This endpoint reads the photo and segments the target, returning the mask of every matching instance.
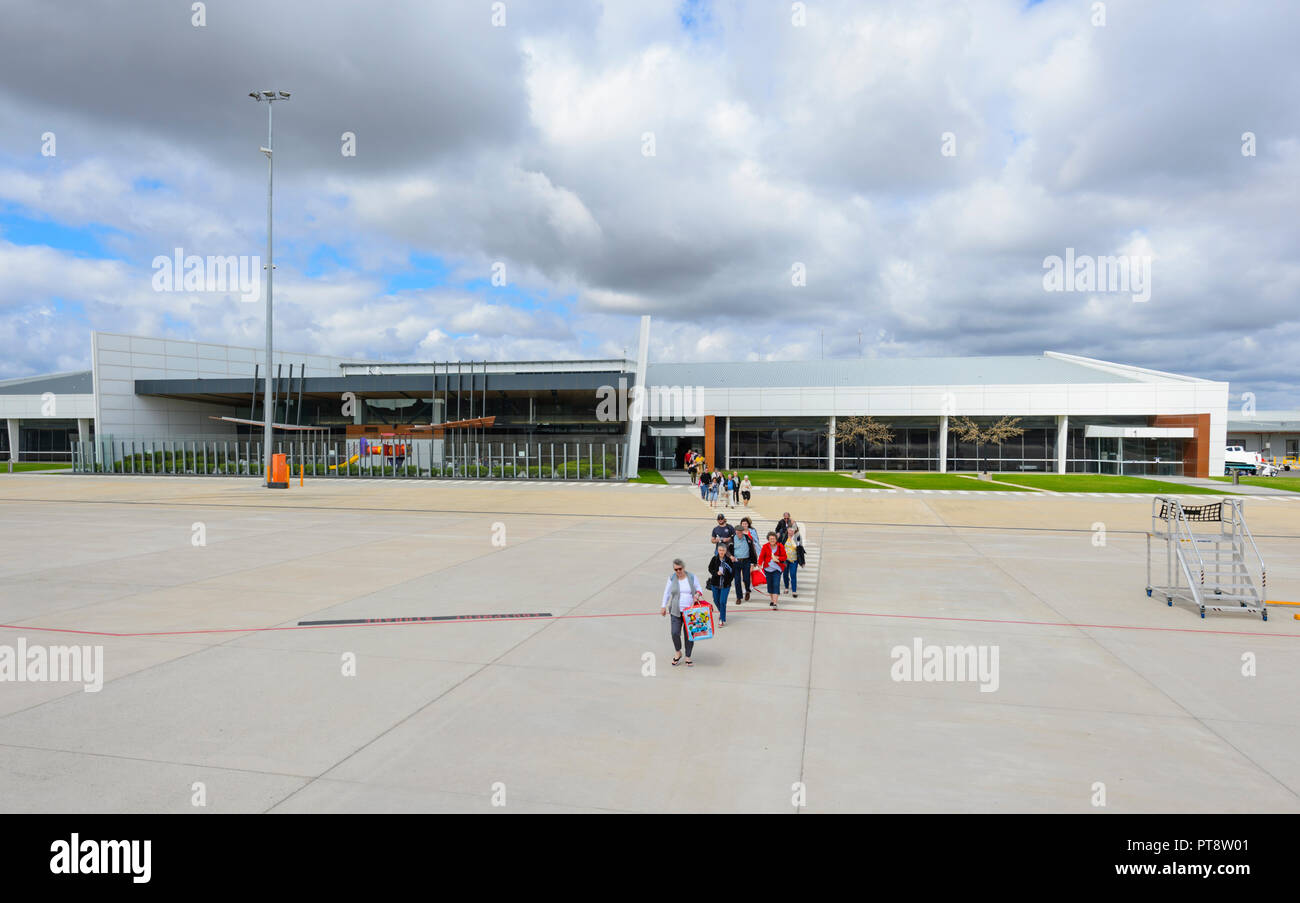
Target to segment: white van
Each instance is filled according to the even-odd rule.
[[[1273,476],[1277,474],[1277,468],[1263,460],[1259,453],[1246,451],[1243,446],[1226,446],[1225,451],[1225,474],[1229,475],[1236,471],[1252,475]]]

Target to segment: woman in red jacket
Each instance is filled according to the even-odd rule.
[[[786,566],[787,557],[784,546],[780,543],[775,532],[771,531],[767,535],[767,542],[763,547],[758,560],[758,565],[763,571],[767,581],[767,589],[771,598],[770,607],[774,610],[778,608],[777,599],[780,593],[782,573]]]

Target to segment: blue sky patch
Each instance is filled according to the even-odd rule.
[[[110,236],[120,236],[126,234],[119,230],[99,224],[75,227],[46,220],[31,218],[10,206],[0,210],[0,237],[13,244],[23,246],[42,246],[66,252],[80,257],[100,259],[122,259],[117,255],[110,253],[104,248],[104,239]]]

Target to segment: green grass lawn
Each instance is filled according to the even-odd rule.
[[[925,472],[868,472],[864,474],[867,479],[904,489],[931,490],[1004,491],[1031,491],[1024,488],[952,474]],[[858,481],[854,481],[859,485],[868,485]]]
[[[638,476],[628,481],[634,483],[649,483],[666,484],[667,480],[664,477],[658,470],[642,468],[638,470]]]
[[[817,487],[840,488],[862,488],[868,484],[843,474],[824,471],[808,470],[774,471],[770,470],[737,471],[743,476],[748,475],[755,491],[768,487]]]
[[[1300,492],[1300,477],[1266,477],[1244,476],[1239,481],[1244,484],[1293,492]],[[1231,476],[1216,476],[1209,479],[1231,484]]]
[[[72,465],[68,462],[17,462],[12,464],[14,473],[20,472],[69,469]],[[9,462],[4,462],[0,464],[0,474],[5,474],[9,472]]]
[[[1001,482],[1060,492],[1146,493],[1176,495],[1193,495],[1200,494],[1217,495],[1232,494],[1208,488],[1139,477],[1095,474],[994,474],[994,480]]]

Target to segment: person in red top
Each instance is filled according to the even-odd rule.
[[[763,547],[759,556],[758,565],[763,571],[766,577],[768,592],[771,598],[770,607],[774,610],[778,608],[777,599],[780,593],[782,573],[786,566],[787,557],[784,546],[779,541],[776,532],[770,531],[767,535],[767,542]]]

